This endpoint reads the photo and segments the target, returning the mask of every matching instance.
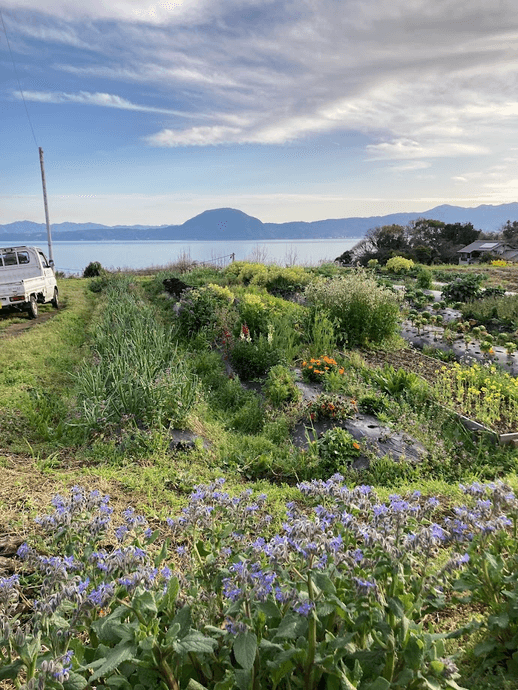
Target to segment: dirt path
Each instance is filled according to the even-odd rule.
[[[30,319],[27,317],[25,321],[21,323],[14,323],[8,326],[4,329],[0,330],[0,340],[3,339],[13,338],[21,335],[30,329],[47,321],[57,315],[58,311],[54,309],[52,311],[40,313],[36,319]],[[0,313],[0,326],[3,320],[2,315]],[[8,319],[13,314],[6,315]]]

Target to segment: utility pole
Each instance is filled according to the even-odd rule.
[[[44,165],[43,150],[40,146],[39,148],[39,152],[41,172],[43,191],[44,204],[46,224],[49,255],[49,262],[52,267],[54,267],[52,244],[51,232],[48,207],[46,186]]]

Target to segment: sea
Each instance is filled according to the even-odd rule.
[[[242,241],[115,241],[91,242],[79,241],[53,242],[53,256],[56,269],[67,274],[81,274],[86,266],[93,261],[97,261],[108,270],[125,269],[162,268],[181,259],[225,265],[234,260],[246,260],[264,263],[273,263],[284,266],[295,265],[315,266],[333,260],[347,250],[352,248],[361,238],[334,239]],[[39,247],[47,254],[49,249],[41,242]]]

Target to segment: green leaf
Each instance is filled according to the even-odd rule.
[[[482,656],[486,654],[490,653],[494,651],[496,647],[496,643],[489,640],[483,642],[478,644],[474,648],[474,652],[475,656]]]
[[[159,604],[159,611],[174,611],[174,606],[180,589],[179,584],[178,578],[174,576],[170,578],[170,579],[167,585],[167,589]]]
[[[229,670],[227,670],[224,678],[220,681],[215,684],[214,690],[230,690],[234,687],[235,677],[233,673]]]
[[[14,662],[0,669],[0,680],[9,679],[15,679],[18,675],[19,672],[24,666],[23,662],[19,659]]]
[[[88,684],[87,680],[84,677],[77,673],[69,672],[69,676],[68,680],[63,683],[64,690],[83,690]]]
[[[98,640],[104,644],[110,645],[114,645],[122,641],[126,641],[129,639],[127,635],[127,624],[122,624],[121,621],[128,613],[128,608],[125,606],[119,606],[108,615],[97,620],[92,623],[91,627],[97,635]]]
[[[281,618],[281,613],[279,608],[274,602],[270,600],[265,600],[267,601],[257,603],[257,609],[264,613],[268,618],[273,619]],[[269,623],[271,624],[271,620]]]
[[[257,638],[254,632],[248,631],[247,632],[239,633],[234,640],[233,649],[235,657],[237,661],[243,669],[250,670],[253,666],[255,659],[257,648]]]
[[[397,677],[395,681],[395,685],[401,687],[405,688],[409,686],[414,677],[414,672],[408,668],[404,668],[401,672]]]
[[[390,689],[390,682],[384,678],[380,676],[375,680],[375,681],[368,686],[368,690],[388,690],[389,687]]]
[[[197,681],[191,678],[188,683],[187,688],[187,690],[207,690],[207,688]]]
[[[89,679],[90,684],[99,678],[108,676],[113,671],[117,669],[120,664],[131,659],[135,656],[137,649],[134,643],[126,642],[118,645],[109,651],[104,658],[102,664]]]
[[[177,653],[182,654],[191,652],[198,653],[211,653],[217,644],[215,640],[204,636],[200,633],[196,631],[193,631],[181,639],[173,643],[174,648]]]
[[[132,687],[128,681],[124,676],[117,675],[113,675],[105,680],[105,685],[116,690],[131,690]]]
[[[404,658],[409,667],[414,670],[418,670],[421,665],[423,654],[423,642],[414,635],[411,634],[404,653]]]
[[[237,669],[235,672],[235,683],[238,689],[239,690],[249,690],[251,686],[251,672],[247,670],[241,669]]]
[[[312,574],[312,578],[319,589],[326,594],[331,595],[336,595],[336,588],[332,581],[327,574],[321,572],[317,572]]]
[[[274,639],[280,638],[283,639],[295,639],[302,635],[308,622],[302,616],[288,615],[282,619],[280,624],[276,632]]]
[[[506,613],[501,613],[503,614],[489,616],[488,621],[488,625],[495,625],[501,628],[505,628],[509,627],[509,615]]]
[[[169,539],[166,539],[163,544],[159,554],[155,557],[154,561],[154,565],[158,568],[163,561],[164,561],[167,556],[168,551]],[[157,529],[151,536],[151,542],[154,542],[159,535],[159,531]]]
[[[145,616],[155,616],[158,612],[157,606],[153,595],[150,591],[146,591],[141,593],[136,597],[134,599],[134,604],[135,609]]]
[[[172,622],[172,626],[178,626],[178,637],[181,638],[188,634],[191,626],[191,610],[189,606],[184,606],[175,616]]]
[[[400,599],[395,597],[390,597],[387,602],[390,610],[395,615],[399,618],[402,618],[405,614],[405,610],[403,605]]]

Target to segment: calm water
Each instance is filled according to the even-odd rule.
[[[331,261],[358,242],[360,238],[348,239],[288,240],[270,240],[262,242],[244,241],[216,241],[212,242],[198,241],[137,241],[125,242],[109,241],[100,243],[90,242],[53,242],[53,252],[56,269],[69,273],[80,273],[92,261],[98,261],[106,268],[143,268],[166,265],[185,255],[196,261],[209,261],[235,253],[235,260],[252,260],[283,265],[301,264],[316,265],[324,261]],[[47,247],[40,243],[40,247],[47,253]]]

